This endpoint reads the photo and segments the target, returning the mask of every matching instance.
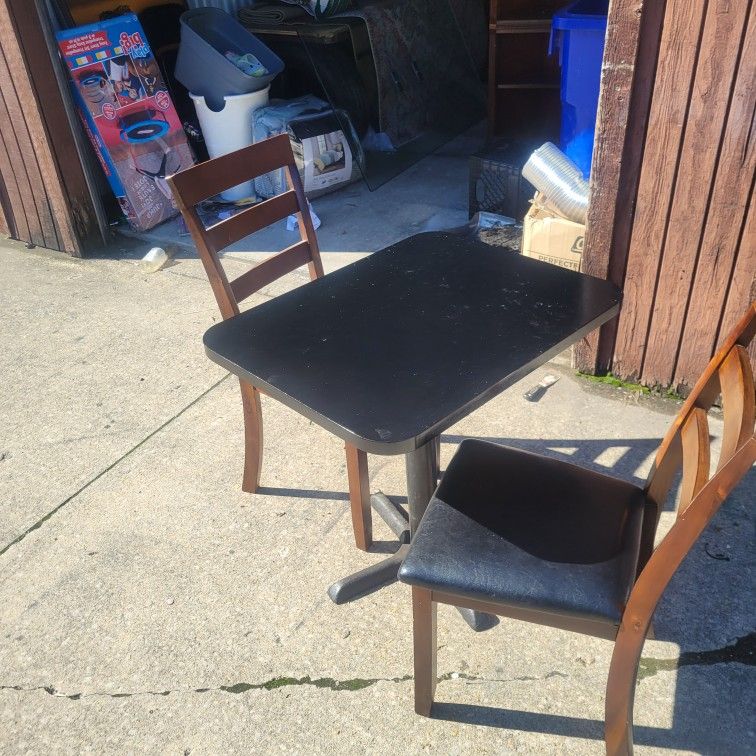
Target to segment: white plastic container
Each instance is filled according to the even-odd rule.
[[[262,90],[239,95],[223,96],[224,106],[220,111],[211,110],[204,97],[190,93],[199,121],[201,129],[210,158],[215,158],[236,151],[253,143],[253,122],[252,115],[255,110],[268,104],[270,86]],[[236,201],[249,198],[255,198],[254,181],[248,181],[226,190],[221,195],[225,201]]]

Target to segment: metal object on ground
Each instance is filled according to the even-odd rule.
[[[533,402],[537,402],[545,393],[549,387],[553,385],[560,379],[556,376],[548,374],[537,385],[530,389],[524,394],[524,398],[528,401]]]

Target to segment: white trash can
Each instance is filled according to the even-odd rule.
[[[223,96],[224,106],[220,111],[215,111],[209,107],[204,97],[190,93],[199,120],[200,126],[210,158],[215,158],[236,151],[253,143],[253,111],[268,104],[270,86],[264,89],[244,94]],[[254,181],[248,181],[233,187],[221,193],[222,198],[229,201],[236,201],[248,198],[255,198]]]

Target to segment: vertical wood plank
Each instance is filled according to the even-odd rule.
[[[3,128],[5,108],[1,90],[0,93],[0,178],[2,194],[2,201],[7,228],[7,234],[16,238],[30,238],[29,228],[27,223],[20,191],[6,141],[12,134],[7,130]]]
[[[678,155],[683,136],[705,5],[705,0],[670,0],[667,4],[657,66],[655,86],[650,112],[625,278],[623,305],[619,319],[613,366],[613,371],[623,376],[637,378],[641,371],[653,297],[659,265],[659,254],[663,243],[678,161]]]
[[[0,235],[8,237],[15,236],[15,230],[12,212],[8,197],[8,193],[3,179],[2,168],[0,168]],[[0,141],[0,151],[5,147]]]
[[[680,431],[683,454],[683,466],[678,516],[684,513],[695,497],[708,482],[710,467],[710,444],[707,411],[700,407],[695,407],[685,421]]]
[[[707,9],[685,130],[671,206],[642,372],[644,384],[668,386],[672,380],[675,359],[683,330],[693,277],[709,209],[728,107],[737,69],[749,3],[743,2],[710,2]]]
[[[13,31],[3,14],[7,9],[0,3],[0,76],[11,129],[15,136],[24,169],[28,178],[31,195],[31,206],[27,205],[27,219],[33,206],[39,222],[40,233],[34,243],[54,249],[59,249],[55,228],[45,186],[37,159],[37,151],[43,149],[38,140],[34,140],[29,132],[27,118],[31,119],[29,93],[23,88],[23,73],[20,69],[18,58],[14,60],[11,37]]]
[[[61,66],[56,45],[51,53],[46,34],[52,34],[47,20],[40,17],[42,3],[31,0],[6,0],[16,30],[16,34],[28,74],[27,79],[28,90],[36,112],[29,125],[34,138],[41,140],[42,149],[39,154],[40,169],[45,179],[57,232],[64,250],[80,255],[81,240],[95,234],[98,228],[97,218],[85,172],[80,159],[73,129],[80,129],[77,115],[72,125],[58,82]],[[61,78],[67,87],[67,72]]]
[[[19,147],[12,121],[6,103],[6,89],[9,83],[7,79],[3,80],[2,51],[0,49],[0,133],[7,156],[7,169],[2,170],[16,219],[19,238],[41,246],[44,246],[44,237],[37,213],[31,184],[27,174],[23,155]]]
[[[750,303],[756,300],[756,199],[752,190],[738,256],[734,267],[726,297],[724,311],[722,315],[717,341],[725,337],[736,324]],[[750,351],[752,358],[755,356],[756,340],[751,344]]]
[[[689,386],[702,371],[715,350],[719,319],[716,315],[724,309],[729,281],[739,254],[749,254],[743,247],[747,211],[756,169],[756,124],[753,117],[756,112],[756,14],[752,6],[747,26],[746,36],[723,140],[720,158],[687,313],[675,373],[675,384]],[[740,299],[742,310],[748,302]]]
[[[756,409],[754,405],[754,375],[749,363],[748,351],[743,345],[737,345],[732,349],[719,369],[719,382],[721,387],[724,416],[724,424],[720,455],[717,469],[721,469],[737,451],[754,433],[754,424],[756,420]]]
[[[46,125],[46,118],[51,118],[57,131],[70,135],[70,129],[52,68],[57,62],[51,61],[34,3],[2,0],[0,4],[0,45],[7,77],[1,71],[8,109],[34,197],[35,205],[43,236],[42,245],[79,254],[79,244],[69,200],[69,192],[64,188]],[[67,142],[63,138],[65,159],[69,168],[82,170],[70,138]],[[31,56],[27,58],[18,25],[17,12],[22,22]],[[32,78],[32,68],[38,73],[36,86]],[[39,97],[44,101],[44,111],[40,104]]]
[[[582,268],[583,272],[623,285],[646,129],[653,90],[654,78],[664,16],[665,2],[644,2],[640,0],[617,0],[610,5],[607,28],[590,184],[590,196]],[[617,329],[617,318],[575,345],[574,358],[576,368],[586,372],[605,371],[610,367]]]

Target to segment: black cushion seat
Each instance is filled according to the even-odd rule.
[[[618,623],[635,577],[646,497],[640,487],[563,461],[474,439],[463,441],[451,462],[423,518],[398,575],[403,582],[480,601]]]

